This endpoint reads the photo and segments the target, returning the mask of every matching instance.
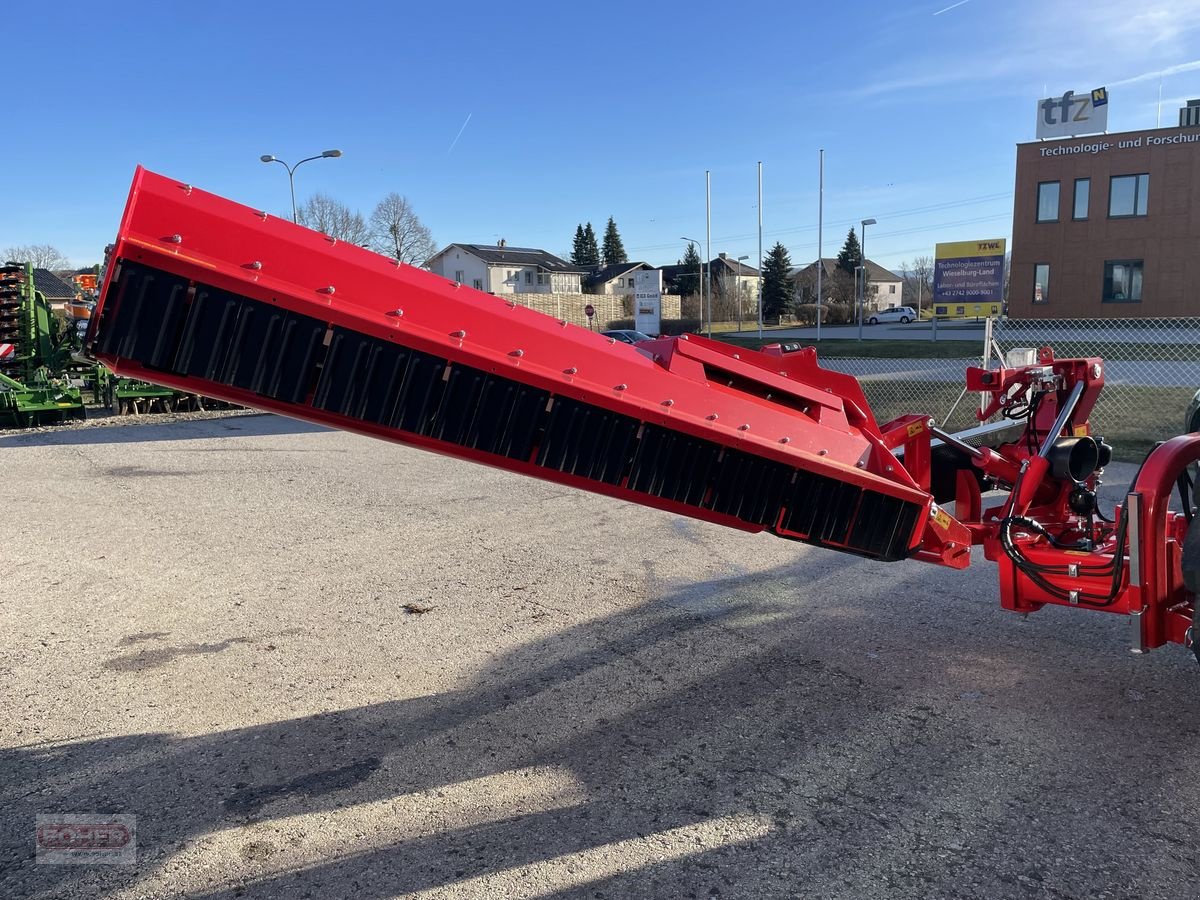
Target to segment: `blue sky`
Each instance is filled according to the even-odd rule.
[[[932,251],[936,242],[1010,235],[1015,143],[1032,139],[1038,97],[1109,86],[1111,131],[1154,127],[1161,82],[1163,124],[1173,124],[1183,99],[1200,96],[1200,0],[983,2],[765,2],[739,9],[724,3],[506,3],[210,2],[14,3],[5,12],[8,135],[0,148],[0,246],[53,243],[77,265],[97,262],[114,232],[137,163],[253,206],[283,213],[289,205],[286,172],[257,158],[267,152],[292,161],[330,147],[345,151],[341,159],[310,162],[297,171],[298,197],[322,191],[365,213],[391,190],[405,195],[439,242],[496,242],[567,252],[577,223],[615,218],[631,258],[663,265],[682,255],[681,235],[705,238],[704,170],[712,170],[712,250],[757,258],[756,163],[764,162],[764,246],[782,240],[796,263],[816,258],[817,149],[826,149],[824,253],[835,255],[851,222],[874,216],[867,253],[888,267]]]

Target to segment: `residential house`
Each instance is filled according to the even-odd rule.
[[[702,267],[702,263],[698,265],[686,265],[674,264],[657,267],[662,272],[663,292],[671,294],[682,294],[687,292],[683,289],[689,285],[695,285],[697,290],[700,283],[699,277]],[[690,277],[690,282],[682,279]]]
[[[646,262],[629,262],[606,266],[598,270],[586,279],[589,292],[594,294],[615,295],[633,295],[635,291],[635,272],[654,269]]]
[[[731,295],[735,290],[746,300],[756,301],[760,277],[760,272],[755,268],[728,257],[727,253],[721,253],[705,267],[709,274],[710,281],[715,287],[715,294],[720,295],[727,289]],[[696,265],[673,264],[659,267],[663,274],[664,289],[672,293],[679,293],[677,282],[684,277],[699,276],[703,263]]]
[[[510,247],[502,240],[498,245],[452,244],[433,256],[426,264],[426,268],[446,278],[492,294],[537,293],[582,293],[582,278],[588,270],[571,264],[543,250],[528,248]]]
[[[75,301],[78,297],[80,292],[74,285],[44,268],[33,268],[33,274],[34,288],[44,296],[51,310],[61,313],[65,310],[66,305]]]
[[[903,304],[903,278],[868,258],[865,262],[867,274],[867,289],[863,306],[869,311],[876,311]],[[822,268],[822,289],[827,299],[853,304],[855,297],[856,283],[854,278],[841,270],[838,266],[836,258],[824,258],[820,261]],[[791,278],[797,289],[797,297],[802,304],[815,302],[817,262],[792,270]]]
[[[744,305],[748,302],[757,302],[760,277],[759,270],[736,259],[729,258],[726,253],[720,253],[716,259],[709,261],[709,275],[717,296],[739,297]]]

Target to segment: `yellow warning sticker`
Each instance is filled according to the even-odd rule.
[[[911,438],[921,433],[924,429],[924,423],[920,422],[915,422],[907,425],[907,436]]]
[[[948,530],[951,525],[951,516],[941,509],[934,515],[934,522],[943,530]]]
[[[1074,427],[1073,431],[1073,435],[1077,437],[1087,436],[1089,433],[1088,425],[1082,424]]]

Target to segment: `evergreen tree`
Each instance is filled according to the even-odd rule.
[[[792,264],[787,249],[778,241],[769,252],[764,263],[762,274],[762,299],[764,320],[777,317],[790,311],[794,295],[793,287],[789,275]]]
[[[700,290],[702,261],[695,244],[689,242],[683,258],[677,263],[685,268],[675,280],[676,292],[682,296],[690,296],[697,295]]]
[[[857,234],[851,226],[842,249],[839,253],[837,259],[837,267],[853,277],[855,269],[862,265],[862,253]]]
[[[578,224],[573,241],[572,247],[571,260],[572,264],[581,267],[588,265],[584,261],[587,254],[586,242],[584,229],[582,224]]]
[[[583,265],[583,223],[575,225],[575,239],[571,241],[571,265]]]
[[[603,261],[605,266],[629,262],[628,258],[616,225],[611,215],[607,223],[603,245]]]
[[[587,267],[600,267],[600,254],[595,233],[590,222],[585,225],[584,231],[583,254],[581,259],[578,264]]]

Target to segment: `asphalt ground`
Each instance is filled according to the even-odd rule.
[[[1125,619],[1061,608],[1022,618],[998,609],[995,567],[983,560],[963,573],[912,562],[881,564],[719,527],[356,436],[262,415],[52,431],[0,438],[0,812],[0,897],[432,897],[1195,898],[1199,892],[1200,669],[1182,647],[1131,656]],[[35,864],[34,817],[74,813],[134,814],[138,818],[135,865]]]

